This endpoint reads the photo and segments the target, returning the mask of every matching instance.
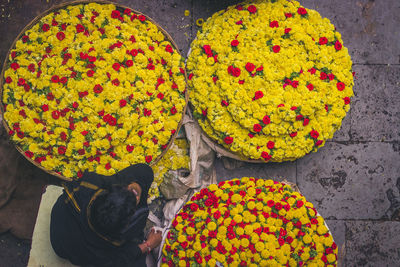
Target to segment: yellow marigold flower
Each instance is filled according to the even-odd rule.
[[[202,18],[200,18],[196,20],[196,25],[200,27],[202,27],[203,23],[204,23],[204,19]]]

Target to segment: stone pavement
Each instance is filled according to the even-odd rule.
[[[324,17],[329,18],[343,36],[344,44],[349,50],[353,60],[356,77],[351,109],[343,123],[342,128],[322,149],[297,161],[288,163],[248,164],[226,160],[219,159],[217,163],[217,173],[221,180],[235,177],[250,176],[274,178],[278,180],[286,179],[297,183],[302,193],[312,202],[326,220],[339,246],[345,244],[345,266],[400,266],[400,228],[399,215],[393,214],[396,209],[389,210],[391,203],[400,207],[400,104],[400,26],[400,1],[396,0],[375,1],[371,0],[304,0],[300,1],[305,7],[317,10]],[[145,13],[154,19],[172,35],[182,52],[185,56],[198,29],[194,22],[199,18],[206,18],[215,12],[239,1],[228,0],[120,0],[115,1]],[[0,20],[0,61],[3,62],[7,50],[18,33],[29,21],[54,4],[68,1],[14,0],[7,4],[0,5],[3,9]],[[0,151],[1,157],[5,157],[11,151]],[[190,10],[190,16],[184,17],[184,10]],[[7,141],[3,137],[1,143]],[[20,265],[16,261],[14,266]]]

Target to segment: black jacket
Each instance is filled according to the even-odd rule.
[[[154,178],[152,169],[148,165],[142,164],[138,164],[129,167],[112,176],[106,176],[85,172],[82,178],[78,181],[64,184],[64,189],[63,194],[59,197],[52,210],[50,229],[50,235],[51,243],[57,255],[68,260],[72,263],[78,265],[111,266],[145,266],[145,257],[138,245],[143,242],[144,236],[143,230],[145,226],[149,211],[147,205],[147,201],[148,191]],[[104,236],[95,231],[88,220],[88,214],[89,208],[93,200],[105,189],[115,184],[123,185],[127,185],[133,182],[137,182],[142,188],[141,198],[135,214],[136,220],[130,228],[128,228],[122,240]]]

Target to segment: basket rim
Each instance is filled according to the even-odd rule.
[[[173,39],[170,34],[153,19],[145,14],[141,12],[122,4],[113,2],[106,0],[74,0],[74,1],[58,4],[51,7],[41,13],[30,21],[20,32],[16,37],[8,50],[3,63],[0,80],[0,114],[2,121],[2,126],[6,129],[7,135],[10,130],[9,126],[4,118],[3,91],[4,79],[4,75],[6,68],[6,66],[9,61],[11,50],[15,47],[16,43],[26,31],[30,29],[41,19],[45,16],[60,9],[75,5],[95,3],[100,4],[111,4],[124,9],[129,9],[136,14],[145,16],[147,20],[154,24],[163,34],[173,46],[178,54],[182,57],[178,46]],[[186,65],[184,65],[185,89],[185,105],[182,112],[182,116],[175,133],[171,136],[167,146],[148,166],[153,166],[159,162],[169,149],[176,138],[183,124],[185,114],[187,110],[189,98],[189,89],[187,83],[187,76]],[[10,139],[9,140],[14,146],[29,162],[50,174],[65,181],[73,181],[77,179],[66,177],[52,170],[48,170],[30,158],[26,156],[22,148]]]

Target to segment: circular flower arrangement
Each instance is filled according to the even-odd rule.
[[[189,169],[190,160],[189,153],[189,147],[186,139],[175,139],[172,145],[162,158],[152,168],[154,172],[154,180],[150,188],[148,195],[148,203],[150,203],[156,198],[160,197],[159,187],[164,180],[165,175],[171,170]]]
[[[141,162],[153,164],[166,148],[177,130],[186,105],[185,88],[185,73],[183,60],[169,36],[146,17],[127,8],[116,7],[112,4],[89,3],[66,6],[35,20],[16,40],[3,69],[2,83],[3,87],[2,98],[4,118],[11,138],[28,158],[47,170],[69,177],[79,178],[86,169],[105,175],[110,175],[130,165]]]
[[[168,232],[163,249],[162,266],[222,266],[294,266],[335,266],[337,261],[337,247],[322,217],[318,215],[312,203],[306,201],[304,197],[289,186],[275,181],[244,177],[244,178],[213,184],[197,193],[185,205],[172,222],[172,229]]]
[[[352,63],[347,49],[342,44],[341,36],[327,18],[322,18],[318,12],[301,7],[297,1],[275,0],[259,0],[230,7],[215,14],[205,22],[192,44],[187,66],[191,91],[190,101],[194,107],[194,114],[205,133],[215,141],[244,159],[280,162],[299,158],[323,146],[326,140],[333,137],[334,132],[339,129],[349,107],[353,84]]]

